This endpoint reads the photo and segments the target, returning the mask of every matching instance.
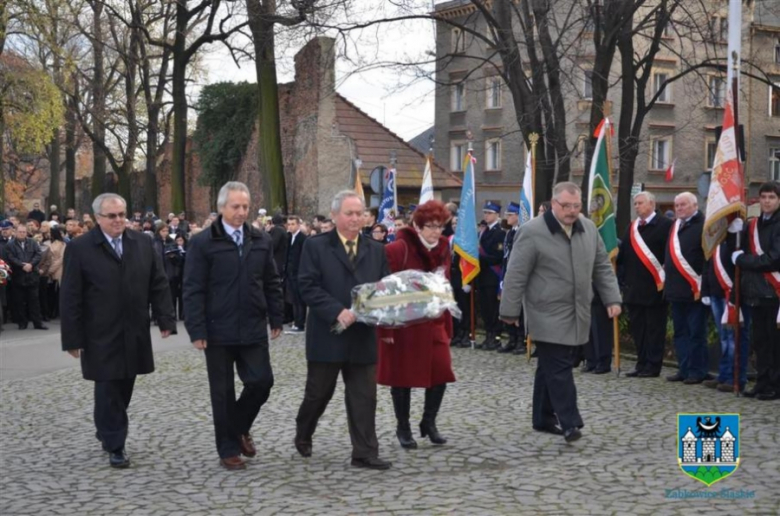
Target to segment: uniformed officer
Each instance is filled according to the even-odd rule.
[[[477,278],[477,285],[481,312],[487,338],[478,346],[479,349],[492,350],[498,349],[501,345],[500,337],[503,325],[498,319],[499,297],[499,288],[502,272],[502,265],[504,257],[504,245],[505,233],[501,227],[499,214],[502,208],[498,202],[488,201],[483,205],[483,217],[486,227],[479,236],[479,248],[480,272]]]
[[[510,202],[505,213],[505,220],[510,229],[506,232],[504,242],[502,269],[502,278],[505,275],[514,240],[519,226],[519,221],[520,205],[514,202]],[[513,351],[524,354],[526,352],[523,339],[522,316],[520,320],[521,327],[513,325],[504,325],[506,329],[509,339],[508,343],[498,349],[498,353],[508,353]]]

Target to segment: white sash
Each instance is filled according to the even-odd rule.
[[[700,300],[701,282],[701,276],[695,272],[693,268],[684,257],[682,252],[678,234],[682,221],[678,218],[673,225],[672,236],[670,240],[671,254],[673,262],[676,268],[690,285],[693,293],[694,300]]]
[[[640,220],[638,217],[631,226],[632,247],[646,268],[654,278],[657,287],[659,291],[663,290],[665,279],[665,271],[655,255],[649,248],[638,230]]]

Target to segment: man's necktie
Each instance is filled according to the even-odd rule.
[[[347,255],[350,261],[350,262],[354,263],[356,258],[355,247],[355,241],[349,240],[347,240],[346,244],[348,248],[348,251]]]
[[[123,253],[122,250],[122,243],[121,236],[120,238],[116,238],[112,239],[112,245],[118,257],[121,258]]]
[[[647,221],[643,219],[640,219],[640,220],[639,226],[642,227],[640,226],[645,226],[647,223]]]
[[[237,230],[233,233],[233,237],[235,241],[236,245],[238,249],[239,255],[240,256],[242,255],[241,236],[241,230]]]

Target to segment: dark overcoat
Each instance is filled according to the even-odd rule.
[[[502,267],[504,256],[504,247],[505,233],[499,221],[491,228],[487,229],[480,235],[479,242],[479,254],[480,270],[477,280],[477,284],[483,287],[495,287],[497,288],[502,278]]]
[[[389,273],[384,245],[363,236],[358,239],[356,262],[351,264],[337,231],[333,230],[307,239],[303,248],[298,277],[301,297],[309,309],[306,327],[306,355],[309,362],[336,362],[360,364],[375,364],[377,359],[376,328],[357,322],[340,334],[335,334],[331,330],[342,310],[351,308],[351,289],[357,285],[379,281]]]
[[[663,292],[658,290],[653,276],[643,263],[631,244],[630,231],[630,226],[620,244],[617,261],[619,282],[622,288],[624,303],[645,306],[653,306],[665,303]],[[663,267],[665,261],[666,251],[673,221],[666,217],[656,213],[652,220],[637,229],[650,250]]]
[[[245,223],[242,228],[243,246],[240,255],[234,240],[227,235],[220,216],[207,230],[201,231],[190,240],[184,267],[183,294],[185,325],[191,340],[207,340],[209,345],[257,345],[268,341],[268,323],[274,329],[281,329],[283,322],[283,301],[280,277],[276,268],[271,236]]]
[[[440,318],[397,329],[377,328],[379,343],[379,358],[377,370],[377,382],[382,385],[401,387],[428,387],[456,381],[451,365],[450,342],[452,335],[452,318],[449,312],[445,312]],[[448,278],[451,258],[448,239],[441,235],[438,245],[432,250],[426,249],[422,244],[417,233],[413,228],[408,227],[400,230],[396,235],[396,241],[385,247],[391,273],[407,270],[417,270],[431,273],[442,266]]]
[[[122,237],[123,258],[117,256],[98,225],[83,236],[72,240],[65,247],[63,273],[60,289],[61,341],[63,351],[82,349],[81,362],[83,377],[88,380],[101,381],[133,378],[137,375],[150,373],[154,370],[149,311],[150,306],[161,330],[177,331],[168,281],[151,239],[142,233],[126,230]]]

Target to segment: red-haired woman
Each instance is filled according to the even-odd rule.
[[[447,384],[456,380],[451,366],[450,345],[452,334],[452,319],[448,312],[439,318],[399,329],[378,329],[379,345],[378,374],[377,382],[381,385],[390,386],[397,422],[397,436],[403,448],[416,448],[417,444],[412,435],[409,419],[410,415],[411,388],[425,388],[425,401],[420,429],[422,437],[428,437],[433,444],[445,444],[446,440],[437,430],[436,419]],[[441,233],[451,215],[440,201],[428,201],[417,208],[412,216],[412,226],[401,228],[396,234],[396,240],[385,247],[390,269],[393,273],[405,270],[417,270],[431,272],[441,267],[448,278],[451,258],[448,240]]]

